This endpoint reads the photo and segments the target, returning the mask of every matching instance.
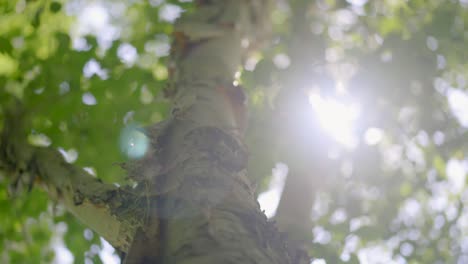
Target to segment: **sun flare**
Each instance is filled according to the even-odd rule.
[[[314,110],[317,115],[320,125],[333,139],[347,147],[353,147],[356,143],[356,138],[353,132],[356,121],[360,114],[360,106],[356,103],[340,101],[334,98],[328,97],[322,97],[318,92],[311,92],[309,95],[309,101]]]

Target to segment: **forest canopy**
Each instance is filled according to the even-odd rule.
[[[248,176],[255,183],[260,207],[290,238],[300,241],[311,257],[311,263],[468,263],[468,191],[466,187],[468,166],[468,0],[275,0],[265,35],[258,38],[258,47],[252,47],[243,59],[235,78],[235,85],[242,87],[247,95],[248,115],[245,145],[249,155]],[[171,114],[171,102],[168,98],[175,27],[175,21],[182,15],[196,12],[198,0],[0,0],[0,131],[7,131],[12,124],[7,114],[13,100],[24,108],[24,120],[14,120],[25,125],[25,142],[39,148],[51,147],[60,152],[66,162],[83,169],[104,182],[117,186],[132,185],[121,163],[141,158],[147,152],[150,141],[140,130],[167,119]],[[0,263],[121,263],[117,252],[111,245],[65,210],[64,206],[51,200],[43,189],[23,184],[8,171],[6,161],[0,153]]]

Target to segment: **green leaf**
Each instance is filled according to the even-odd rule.
[[[445,162],[442,158],[441,156],[437,155],[433,158],[433,165],[436,170],[440,176],[445,176]]]
[[[60,11],[62,7],[62,4],[58,2],[55,1],[51,3],[49,7],[51,12],[56,13]]]
[[[43,6],[39,7],[35,13],[31,22],[31,24],[34,28],[38,28],[41,22],[41,17],[44,10]]]
[[[15,59],[8,55],[0,52],[0,76],[2,75],[7,76],[11,76],[17,71],[18,67],[18,63]]]

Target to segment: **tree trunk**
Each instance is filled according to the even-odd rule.
[[[144,158],[124,164],[129,174],[139,185],[135,188],[119,188],[107,185],[64,162],[52,148],[34,148],[19,140],[21,128],[5,130],[1,144],[0,166],[13,171],[37,175],[53,198],[64,201],[66,206],[93,229],[126,255],[125,263],[175,263],[179,264],[212,263],[309,263],[308,257],[302,252],[289,247],[274,225],[261,213],[246,173],[247,151],[242,138],[246,113],[245,97],[241,87],[233,85],[235,75],[247,51],[265,34],[268,22],[270,0],[198,0],[196,12],[186,14],[175,24],[170,83],[166,93],[174,98],[171,118],[145,131],[153,144]],[[11,120],[17,120],[18,114],[13,114]]]
[[[314,74],[315,65],[310,62],[318,62],[324,65],[325,44],[321,37],[313,35],[309,27],[310,22],[308,18],[316,3],[307,1],[292,1],[291,6],[294,14],[291,18],[291,27],[288,32],[292,33],[288,46],[288,53],[292,62],[290,67],[286,70],[280,83],[284,87],[281,91],[276,102],[277,113],[277,137],[282,146],[280,153],[282,160],[287,163],[289,169],[285,184],[275,218],[281,231],[285,231],[299,244],[304,244],[312,239],[312,233],[313,223],[311,217],[312,210],[317,192],[323,187],[330,166],[326,154],[326,139],[321,131],[318,121],[309,102],[308,93],[315,83],[322,86],[327,80],[326,74]],[[330,89],[334,87],[326,87]]]
[[[171,117],[156,134],[150,133],[159,151],[137,166],[131,174],[140,176],[148,173],[149,196],[156,197],[150,201],[152,210],[149,225],[141,229],[138,233],[127,259],[127,263],[299,263],[292,259],[282,238],[275,228],[260,211],[246,173],[247,151],[242,142],[245,119],[245,98],[241,87],[233,85],[234,77],[249,43],[255,42],[254,36],[263,34],[262,22],[269,16],[263,9],[267,7],[268,1],[229,1],[199,1],[198,12],[183,17],[176,24],[172,58],[176,66],[171,70],[173,86],[168,89],[174,96],[174,105]],[[146,172],[148,164],[153,164],[151,172]],[[153,170],[155,162],[159,171]]]

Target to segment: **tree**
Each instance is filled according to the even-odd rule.
[[[268,0],[248,1],[136,1],[132,2],[18,1],[0,3],[0,72],[1,132],[0,149],[1,261],[6,263],[49,262],[61,255],[53,252],[66,245],[77,262],[106,261],[98,237],[103,237],[130,263],[308,263],[307,250],[316,264],[323,259],[329,263],[425,263],[466,261],[465,205],[466,145],[466,75],[468,11],[465,1],[272,1]],[[286,162],[289,171],[274,223],[261,213],[255,197],[267,188],[275,162]],[[289,234],[287,239],[276,227]],[[173,23],[178,12],[183,15]]]
[[[255,37],[263,35],[265,15],[261,11],[267,10],[268,1],[257,1],[250,3],[239,1],[223,1],[209,2],[199,1],[195,12],[185,15],[175,24],[172,57],[174,65],[170,67],[169,84],[165,91],[174,100],[170,116],[165,120],[141,132],[134,126],[129,126],[122,135],[128,156],[136,160],[121,165],[128,171],[128,176],[136,183],[136,187],[117,187],[104,183],[88,174],[64,162],[59,153],[51,148],[39,148],[30,146],[25,142],[24,113],[19,104],[13,105],[5,113],[5,125],[3,130],[2,155],[3,167],[22,178],[29,177],[30,184],[36,178],[44,183],[50,195],[64,203],[69,210],[126,255],[125,263],[217,263],[222,262],[283,263],[302,262],[294,256],[283,252],[288,248],[279,233],[260,211],[246,173],[247,152],[241,141],[246,121],[245,96],[241,87],[233,84],[243,51],[241,40],[254,42]],[[87,98],[83,97],[84,104],[91,104]]]

